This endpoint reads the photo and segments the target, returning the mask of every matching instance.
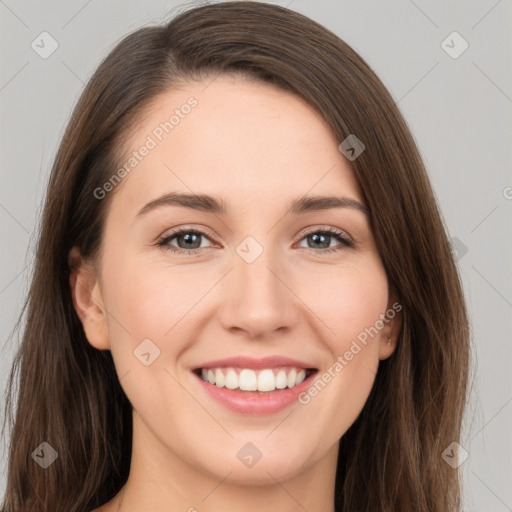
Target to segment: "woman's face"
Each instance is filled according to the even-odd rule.
[[[96,266],[98,281],[90,281],[94,303],[80,313],[89,342],[98,349],[111,349],[120,382],[134,409],[134,456],[150,455],[162,465],[177,459],[220,480],[229,475],[231,482],[272,482],[289,478],[323,459],[335,464],[338,440],[357,418],[372,388],[380,359],[391,356],[399,324],[358,184],[334,137],[319,114],[298,97],[265,84],[221,76],[210,82],[193,83],[158,97],[147,111],[128,140],[130,155],[119,185],[106,184],[91,201],[112,199],[107,215],[101,254]],[[338,204],[325,202],[307,203],[308,199],[322,196],[345,199]],[[221,387],[201,379],[202,368],[212,367],[210,374]],[[179,199],[178,195],[211,196],[211,200]],[[301,369],[317,369],[303,382]],[[223,362],[217,360],[239,357],[249,358]]]

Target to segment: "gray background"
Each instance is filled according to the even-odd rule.
[[[512,380],[510,376],[512,292],[511,279],[512,187],[510,142],[512,102],[512,61],[511,0],[493,0],[460,2],[394,1],[345,1],[277,0],[270,2],[292,8],[320,22],[350,44],[368,62],[392,93],[412,130],[431,177],[455,249],[471,315],[474,348],[472,394],[467,410],[463,448],[470,454],[461,467],[465,488],[465,511],[499,512],[512,511]],[[49,1],[45,2],[0,0],[1,69],[0,74],[1,143],[0,186],[0,235],[2,242],[0,273],[0,389],[4,387],[17,340],[7,341],[26,293],[33,257],[36,229],[49,170],[66,123],[84,85],[101,60],[123,35],[145,24],[159,22],[193,2],[165,1]],[[468,42],[469,48],[456,59],[448,55],[441,43],[455,30]],[[59,43],[56,51],[44,60],[30,45],[45,30]],[[6,443],[0,444],[0,494],[4,491]],[[461,41],[446,42],[458,51]]]

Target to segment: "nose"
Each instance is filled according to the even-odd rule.
[[[263,339],[273,335],[277,331],[284,331],[293,329],[299,318],[298,306],[300,302],[293,290],[289,275],[270,250],[264,250],[256,260],[250,263],[235,253],[234,258],[234,267],[224,281],[225,293],[219,316],[223,328],[232,332],[242,331],[252,338]]]

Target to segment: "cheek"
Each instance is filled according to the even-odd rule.
[[[163,341],[178,329],[181,321],[205,292],[205,280],[201,278],[201,271],[192,271],[192,266],[166,266],[161,263],[153,264],[135,258],[118,261],[110,266],[111,270],[105,287],[109,304],[116,319],[125,326],[134,342],[146,338]]]
[[[364,260],[360,259],[352,265],[338,266],[318,281],[328,293],[320,294],[318,287],[316,294],[310,296],[310,300],[321,321],[330,328],[321,330],[326,334],[321,340],[331,356],[317,378],[321,381],[311,393],[318,393],[326,387],[330,389],[324,396],[336,403],[344,403],[343,411],[338,412],[340,422],[348,421],[341,429],[349,426],[364,404],[373,384],[378,367],[380,330],[375,327],[382,324],[378,321],[387,309],[388,295],[387,277],[378,257],[372,257]]]
[[[314,281],[315,287],[311,286],[311,280],[309,286],[305,288],[303,294],[308,296],[308,303],[318,316],[319,320],[328,328],[321,331],[327,333],[325,340],[331,351],[336,356],[346,351],[354,339],[364,339],[364,334],[372,328],[386,310],[388,299],[387,278],[379,259],[372,258],[362,264],[358,260],[358,264],[333,267],[329,272],[320,272]]]
[[[332,442],[344,433],[354,422],[364,406],[372,388],[378,368],[379,360],[378,356],[380,331],[374,327],[386,310],[388,298],[387,277],[379,261],[375,259],[371,264],[334,269],[329,279],[325,278],[325,283],[329,283],[329,293],[310,295],[312,308],[322,312],[318,315],[329,328],[321,330],[327,334],[321,339],[330,356],[306,392],[300,397],[300,401],[308,410],[309,417],[315,417],[322,430],[326,432],[325,443]]]
[[[109,329],[112,347],[111,349],[119,379],[124,390],[135,409],[144,418],[156,417],[171,430],[176,427],[172,425],[177,417],[171,413],[190,406],[190,398],[175,381],[182,376],[176,371],[175,364],[180,355],[194,339],[191,329],[191,323],[194,319],[194,305],[205,292],[204,280],[191,267],[164,266],[134,257],[130,259],[113,253],[109,262],[105,261],[105,278],[104,288],[109,314]]]

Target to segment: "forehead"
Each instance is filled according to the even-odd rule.
[[[361,200],[359,188],[349,164],[337,148],[339,143],[320,114],[298,96],[265,83],[220,75],[212,81],[192,82],[166,92],[156,97],[137,122],[127,143],[128,150],[123,162],[127,170],[118,191],[120,201],[135,208],[165,192],[174,191],[208,194],[225,198],[228,203],[239,200],[241,206],[257,201],[287,203],[290,199],[309,194],[333,195],[337,193]]]

